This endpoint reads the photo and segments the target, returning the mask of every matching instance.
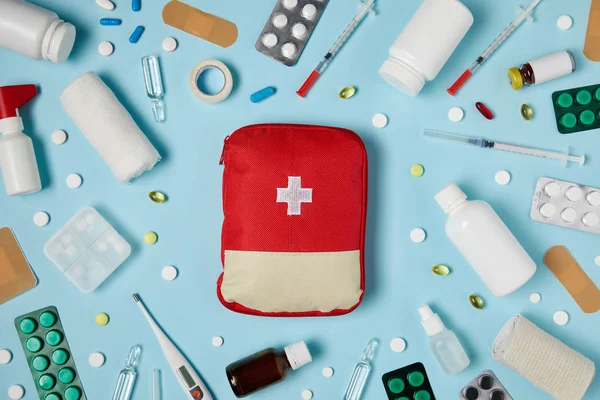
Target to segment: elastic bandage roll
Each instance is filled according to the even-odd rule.
[[[533,384],[558,400],[581,400],[593,380],[595,373],[595,366],[592,361],[569,347],[541,329],[521,315],[517,315],[508,321],[498,334],[492,346],[492,353],[494,359],[514,370]]]
[[[70,85],[65,88],[60,97],[62,105],[76,125],[109,166],[117,179],[122,182],[128,182],[149,170],[162,158],[135,122],[129,113],[119,101],[111,90],[98,76],[95,72],[88,72],[75,79]]]

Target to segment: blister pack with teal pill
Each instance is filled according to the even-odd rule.
[[[15,318],[15,326],[25,354],[40,400],[83,400],[87,399],[72,356],[57,309],[53,306],[49,306]]]
[[[435,396],[424,366],[422,363],[418,362],[387,373],[382,376],[383,383],[387,396],[389,400],[436,400]]]
[[[552,94],[552,99],[558,131],[562,134],[568,134],[600,128],[600,84],[593,85],[557,91]]]

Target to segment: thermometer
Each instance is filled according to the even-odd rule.
[[[214,400],[206,386],[190,364],[173,343],[160,328],[150,314],[137,294],[133,294],[133,298],[139,306],[146,317],[154,333],[158,340],[168,362],[179,382],[187,395],[188,399],[195,400]]]

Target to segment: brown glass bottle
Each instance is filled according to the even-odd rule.
[[[309,351],[304,342],[301,342],[288,346],[282,351],[272,348],[267,349],[230,364],[226,369],[228,380],[234,393],[238,397],[243,397],[281,381],[285,378],[290,369],[295,370],[312,361]]]

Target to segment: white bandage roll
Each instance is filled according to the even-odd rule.
[[[60,97],[60,101],[71,118],[86,138],[98,152],[109,166],[117,179],[122,182],[127,182],[149,170],[161,159],[160,155],[113,93],[99,77],[95,72],[88,72],[75,79],[70,85],[65,88]]]
[[[533,384],[558,400],[581,400],[593,380],[595,373],[595,367],[592,361],[569,347],[541,329],[521,315],[517,315],[508,321],[499,333],[492,346],[492,353],[494,359],[516,371]]]

